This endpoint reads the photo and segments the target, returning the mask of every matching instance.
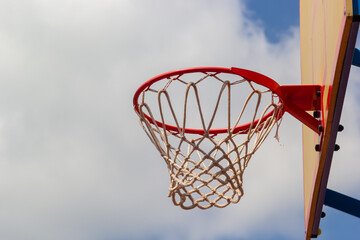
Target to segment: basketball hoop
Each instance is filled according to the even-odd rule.
[[[276,125],[276,138],[283,113],[287,111],[315,130],[319,123],[304,111],[318,107],[314,103],[306,104],[301,100],[296,101],[304,92],[313,96],[316,86],[311,86],[299,93],[299,87],[289,86],[282,87],[273,80],[261,74],[244,69],[232,68],[204,67],[179,70],[166,73],[153,78],[141,85],[134,95],[133,103],[134,108],[140,119],[140,123],[149,138],[166,162],[170,176],[169,195],[172,199],[174,204],[186,209],[197,207],[204,209],[214,206],[222,208],[232,203],[237,203],[243,195],[243,174],[252,156],[270,133]],[[188,127],[192,124],[188,119],[198,115],[198,127]],[[208,100],[209,95],[214,98],[212,108],[203,109]],[[216,94],[210,94],[209,86],[214,83],[218,88]],[[223,126],[215,127],[215,122],[223,118]],[[242,96],[243,101],[234,100],[233,95]],[[233,93],[240,89],[246,89],[247,93]],[[181,99],[181,104],[175,103],[177,99]],[[245,118],[250,121],[243,122]]]

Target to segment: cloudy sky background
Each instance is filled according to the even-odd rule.
[[[253,158],[245,174],[244,196],[238,204],[219,209],[185,211],[172,205],[171,199],[167,198],[169,179],[166,166],[140,127],[132,106],[133,93],[146,80],[158,74],[180,68],[202,66],[240,67],[258,71],[274,79],[281,84],[300,84],[298,1],[274,1],[278,4],[258,5],[267,1],[230,1],[196,0],[175,1],[105,0],[100,1],[58,0],[13,0],[0,2],[0,235],[1,239],[23,240],[28,239],[82,239],[92,240],[143,239],[302,239],[304,235],[302,173],[301,124],[289,115],[285,116],[280,129],[280,144],[270,136]],[[329,185],[332,189],[360,198],[359,149],[359,104],[360,72],[353,67],[342,119],[345,130],[337,137],[341,150],[335,154]],[[359,220],[325,207],[328,216],[320,223],[324,234],[318,239],[337,239],[341,236],[353,237],[359,235]]]

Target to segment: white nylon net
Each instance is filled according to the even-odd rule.
[[[169,197],[171,197],[174,204],[186,209],[198,207],[204,210],[213,206],[224,207],[231,203],[237,203],[243,195],[243,174],[252,156],[269,134],[274,125],[277,125],[276,136],[280,121],[283,104],[273,92],[236,75],[225,74],[210,72],[201,72],[176,75],[158,82],[143,91],[139,98],[139,111],[140,123],[153,144],[166,162],[170,176]],[[203,134],[190,133],[184,129],[201,129]],[[212,133],[212,129],[221,125],[222,133]],[[237,128],[249,121],[250,125],[244,129]],[[164,124],[173,125],[176,129],[169,130]],[[209,90],[216,86],[214,93]],[[161,124],[153,124],[157,119]]]

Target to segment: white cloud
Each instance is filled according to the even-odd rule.
[[[280,130],[281,146],[270,135],[250,164],[245,173],[245,197],[237,204],[220,209],[185,211],[173,206],[171,200],[167,198],[168,178],[166,166],[143,132],[132,109],[132,95],[140,84],[154,75],[179,68],[201,66],[236,66],[258,71],[273,78],[281,84],[300,84],[299,43],[298,29],[294,28],[277,44],[268,44],[262,28],[244,17],[245,7],[240,1],[110,1],[35,1],[9,1],[1,4],[0,47],[1,79],[0,88],[0,190],[2,197],[0,208],[0,238],[5,239],[99,239],[127,238],[142,239],[153,237],[161,239],[209,239],[233,234],[242,237],[272,235],[280,234],[295,239],[303,235],[302,204],[301,128],[299,123],[289,116],[285,117]]]

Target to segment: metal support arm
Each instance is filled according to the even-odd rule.
[[[352,198],[348,196],[329,189],[326,189],[324,204],[325,205],[341,211],[349,214],[356,217],[360,218],[360,201],[356,199]]]
[[[321,110],[321,98],[316,93],[321,91],[320,85],[290,85],[288,86],[281,86],[281,90],[284,96],[285,100],[285,111],[289,113],[311,129],[318,134],[320,134],[319,125],[321,125],[321,122],[305,111]]]

